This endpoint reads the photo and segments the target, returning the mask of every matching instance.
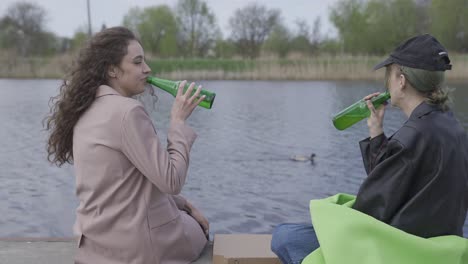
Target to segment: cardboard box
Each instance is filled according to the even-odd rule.
[[[275,254],[270,249],[272,235],[242,234],[229,234],[227,235],[215,234],[214,240],[213,257],[213,264],[281,264],[281,262]]]

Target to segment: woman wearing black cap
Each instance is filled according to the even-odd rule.
[[[386,85],[391,95],[391,104],[404,112],[408,119],[396,133],[388,138],[383,132],[383,121],[385,106],[375,109],[369,100],[379,93],[372,94],[366,97],[371,114],[368,123],[370,137],[360,142],[364,165],[368,176],[360,188],[353,208],[406,232],[424,238],[448,235],[463,236],[462,230],[468,207],[468,141],[466,132],[447,105],[448,91],[444,84],[445,70],[451,69],[450,61],[446,49],[431,35],[426,34],[411,38],[398,46],[387,60],[377,65],[374,69],[386,67]],[[283,263],[300,263],[303,258],[319,246],[315,231],[311,225],[301,225],[287,224],[278,226],[273,233],[272,250],[279,256]]]
[[[358,192],[354,208],[406,232],[425,238],[446,235],[456,235],[461,236],[468,206],[468,141],[466,132],[447,105],[449,95],[444,83],[445,70],[452,69],[446,49],[433,37],[427,34],[412,38],[397,47],[387,60],[375,67],[375,70],[385,66],[387,87],[391,95],[391,104],[401,109],[409,119],[393,136],[387,138],[383,132],[382,126],[385,107],[376,110],[368,100],[368,106],[372,113],[368,121],[370,137],[360,142],[364,163],[368,176]],[[374,94],[366,97],[366,99],[373,98]]]

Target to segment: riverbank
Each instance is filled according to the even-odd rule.
[[[372,72],[372,67],[385,58],[377,56],[361,56],[344,54],[344,55],[281,59],[262,58],[255,60],[231,59],[155,59],[149,58],[148,62],[154,74],[164,78],[178,80],[182,79],[195,80],[382,80],[385,71]],[[73,54],[68,54],[45,58],[19,58],[3,54],[0,58],[0,63],[4,66],[0,67],[0,78],[44,78],[61,79],[69,69],[73,59]],[[453,70],[447,72],[447,81],[468,80],[468,54],[455,54],[451,55]]]

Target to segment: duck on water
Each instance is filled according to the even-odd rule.
[[[300,155],[294,155],[289,158],[291,159],[289,160],[302,162],[307,161],[311,161],[309,162],[314,163],[314,158],[316,155],[315,153],[311,153],[311,155],[310,156]]]

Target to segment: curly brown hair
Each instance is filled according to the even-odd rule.
[[[59,167],[66,163],[73,164],[73,133],[74,127],[83,113],[89,108],[95,99],[96,91],[100,85],[108,84],[108,69],[112,66],[118,66],[126,54],[129,43],[133,40],[138,40],[134,34],[128,29],[124,27],[114,27],[103,30],[92,37],[81,51],[70,72],[61,84],[59,94],[49,99],[50,113],[44,120],[46,130],[50,131],[47,147],[48,157],[49,162],[56,164]]]

